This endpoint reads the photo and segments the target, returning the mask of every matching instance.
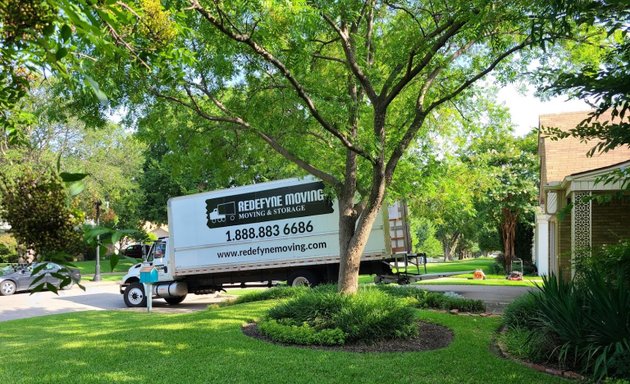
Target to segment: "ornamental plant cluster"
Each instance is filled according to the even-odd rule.
[[[62,182],[57,175],[51,172],[39,174],[27,173],[11,181],[3,179],[0,187],[2,194],[2,216],[11,226],[11,231],[18,243],[33,251],[40,257],[49,258],[53,255],[63,253],[71,254],[76,252],[83,243],[80,227],[81,219],[78,214],[72,211],[67,204],[67,195]]]
[[[345,295],[336,293],[333,286],[321,286],[272,308],[265,319],[259,324],[260,330],[269,337],[277,341],[296,344],[341,345],[350,342],[397,338],[409,338],[415,336],[418,328],[414,309],[403,301],[376,289],[364,289],[353,295]]]
[[[500,337],[510,353],[520,358],[540,363],[552,363],[590,375],[598,381],[608,378],[630,379],[630,282],[627,278],[630,265],[630,242],[625,242],[594,251],[591,259],[580,263],[575,277],[568,282],[554,275],[543,278],[543,285],[535,292],[521,298],[508,307],[504,314],[504,322],[509,329]]]
[[[381,286],[362,286],[356,295],[345,295],[337,293],[335,285],[324,285],[311,289],[303,288],[278,287],[245,295],[237,299],[237,303],[274,299],[288,299],[270,310],[265,318],[259,322],[259,328],[263,334],[275,341],[289,344],[310,345],[343,345],[347,343],[370,342],[385,339],[407,339],[417,335],[418,327],[415,308],[458,309],[464,311],[485,311],[483,303],[473,300],[449,297],[440,293],[428,292],[415,287]]]

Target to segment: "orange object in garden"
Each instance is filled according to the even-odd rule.
[[[476,280],[485,280],[486,278],[486,277],[483,271],[479,269],[473,272],[473,278]]]

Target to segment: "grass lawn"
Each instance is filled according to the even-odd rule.
[[[542,278],[536,276],[532,277],[525,276],[522,281],[514,281],[506,280],[504,275],[487,275],[486,280],[472,280],[472,273],[470,276],[464,275],[459,275],[456,277],[448,277],[432,280],[428,280],[420,282],[417,284],[430,285],[479,285],[502,286],[522,286],[533,287],[537,284],[542,286]]]
[[[135,259],[121,258],[113,271],[111,269],[109,260],[105,260],[101,259],[100,268],[101,266],[101,273],[119,272],[123,272],[123,274],[119,276],[121,277],[127,272],[129,268],[139,262]],[[82,275],[87,275],[95,273],[95,260],[85,261],[73,262],[72,264],[76,266],[80,271]]]
[[[3,357],[0,361],[0,382],[5,383],[194,383],[421,383],[558,383],[567,381],[540,373],[494,355],[489,348],[493,336],[500,319],[462,316],[423,311],[418,313],[421,318],[448,326],[455,331],[455,340],[448,348],[426,352],[386,353],[363,354],[315,350],[273,345],[243,335],[239,327],[248,320],[259,317],[273,302],[257,302],[186,314],[164,314],[129,311],[100,311],[58,315],[5,322],[0,329],[0,343],[3,347]]]

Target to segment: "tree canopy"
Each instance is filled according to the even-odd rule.
[[[140,0],[136,3],[79,1],[74,5],[58,0],[59,11],[56,15],[53,39],[60,56],[76,57],[80,65],[63,69],[80,81],[71,83],[68,92],[82,92],[88,84],[101,104],[79,103],[76,108],[97,107],[101,110],[124,106],[135,123],[150,114],[150,110],[166,101],[197,115],[192,124],[183,126],[191,133],[198,131],[219,143],[230,143],[244,153],[262,143],[300,169],[323,180],[338,197],[340,214],[340,291],[348,293],[356,292],[360,256],[387,192],[407,186],[404,177],[393,183],[397,168],[406,160],[404,154],[414,146],[422,147],[425,136],[449,115],[443,108],[471,96],[470,87],[492,71],[502,66],[513,54],[549,38],[545,4],[531,1],[491,2],[484,0],[450,1],[346,1],[338,3],[323,1],[245,1],[217,2]],[[234,162],[231,173],[240,174],[242,163]],[[78,27],[67,38],[67,24]],[[211,149],[207,154],[221,156],[222,150]]]

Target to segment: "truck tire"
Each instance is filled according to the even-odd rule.
[[[165,301],[170,305],[177,305],[181,303],[186,297],[186,295],[182,296],[165,298]]]
[[[146,307],[147,303],[147,299],[144,292],[144,287],[142,283],[135,282],[131,284],[125,289],[124,294],[124,301],[127,307]]]
[[[289,277],[288,281],[288,285],[294,287],[306,286],[311,287],[315,286],[319,284],[320,280],[316,274],[310,271],[306,270],[300,270],[292,273]]]

